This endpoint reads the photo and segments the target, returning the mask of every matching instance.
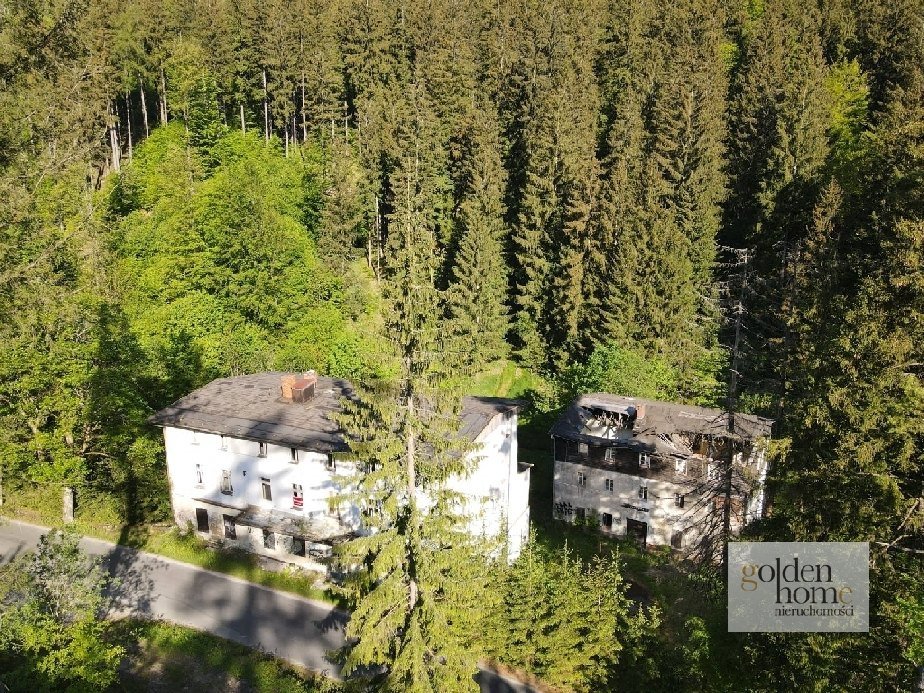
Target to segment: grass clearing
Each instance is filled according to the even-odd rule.
[[[500,360],[491,364],[482,371],[473,377],[467,389],[467,394],[484,396],[518,398],[528,394],[529,392],[541,389],[545,385],[542,377],[524,368],[509,360]]]

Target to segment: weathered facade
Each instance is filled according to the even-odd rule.
[[[646,544],[671,546],[677,549],[689,549],[716,533],[727,522],[733,533],[763,513],[763,484],[766,473],[765,441],[770,437],[772,420],[737,414],[731,422],[725,411],[597,393],[581,396],[562,414],[551,430],[554,455],[553,511],[556,518],[599,526],[602,531],[619,536],[631,536]]]
[[[335,545],[365,530],[361,510],[353,504],[336,500],[346,480],[356,471],[353,463],[346,460],[348,445],[332,415],[339,411],[341,398],[353,396],[349,382],[308,374],[263,373],[216,380],[154,415],[150,422],[163,427],[173,510],[177,524],[236,547],[310,569],[324,570]],[[464,495],[472,533],[505,538],[509,554],[516,556],[528,530],[529,467],[518,464],[516,438],[519,402],[492,398],[464,398],[460,432],[475,443],[471,476],[450,480],[451,487]]]

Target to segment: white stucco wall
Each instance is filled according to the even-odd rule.
[[[338,469],[334,471],[327,469],[327,455],[299,450],[297,463],[291,462],[291,448],[266,444],[266,457],[259,457],[259,442],[166,427],[164,431],[168,470],[173,497],[203,498],[241,509],[254,505],[266,509],[293,510],[293,484],[301,484],[304,498],[303,512],[307,518],[312,513],[329,513],[330,499],[338,490],[334,480],[335,474],[352,474],[352,465],[337,460]],[[340,509],[341,521],[354,528],[359,526],[359,515],[354,508],[344,505]],[[230,471],[233,493],[229,495],[220,492],[223,471]],[[272,501],[262,499],[262,476],[270,480]],[[196,464],[202,471],[202,484],[197,483]]]
[[[449,488],[466,496],[467,500],[465,512],[470,518],[469,531],[476,535],[491,537],[501,537],[506,527],[506,541],[509,560],[514,560],[519,554],[528,530],[529,520],[529,504],[528,493],[530,477],[529,469],[519,474],[517,460],[517,414],[498,414],[475,441],[481,448],[471,455],[472,464],[470,476],[453,478],[448,484]]]

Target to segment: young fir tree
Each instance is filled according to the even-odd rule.
[[[348,581],[347,590],[356,603],[345,635],[353,641],[345,658],[345,674],[361,667],[385,667],[385,690],[424,692],[472,690],[478,655],[470,643],[479,631],[479,605],[484,605],[482,590],[487,565],[459,515],[460,499],[444,486],[448,476],[466,472],[465,446],[456,435],[458,399],[450,366],[456,361],[443,350],[442,299],[433,281],[438,264],[434,251],[433,226],[425,211],[415,157],[407,157],[392,182],[395,212],[390,221],[386,270],[382,283],[384,311],[383,339],[390,345],[395,367],[391,378],[359,388],[355,399],[347,403],[342,423],[349,436],[353,455],[362,469],[354,483],[369,526],[377,529],[373,534],[345,544],[340,555],[346,565],[362,567]]]
[[[507,309],[506,300],[508,272],[504,254],[505,232],[502,200],[505,177],[500,158],[500,150],[495,123],[482,112],[475,112],[462,164],[465,170],[463,198],[458,211],[459,240],[452,269],[453,279],[448,291],[448,308],[457,335],[466,346],[468,364],[477,369],[506,354]]]
[[[648,634],[658,623],[657,612],[641,610],[630,616],[630,605],[617,557],[596,558],[587,565],[566,547],[555,550],[543,548],[539,542],[528,541],[516,562],[507,571],[502,585],[503,601],[500,611],[500,623],[489,646],[494,658],[533,674],[559,690],[584,691],[613,689],[609,675],[623,648]]]

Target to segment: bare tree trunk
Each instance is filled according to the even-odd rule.
[[[731,533],[731,512],[733,471],[735,458],[735,417],[737,406],[737,394],[741,331],[741,327],[744,309],[744,299],[747,288],[748,254],[746,249],[743,257],[742,282],[738,300],[735,309],[736,315],[734,337],[731,358],[727,406],[728,454],[727,468],[725,472],[724,487],[723,491],[725,498],[722,521],[723,543],[722,564],[723,574],[727,574],[728,564],[728,544]]]
[[[409,428],[407,443],[407,489],[412,523],[416,523],[417,519],[416,502],[416,435],[412,420]],[[413,562],[410,563],[409,590],[409,609],[414,609],[418,599],[418,589]],[[413,391],[408,394],[407,410],[409,419],[413,420],[414,412],[414,397]],[[416,525],[410,529],[412,533],[412,548],[419,539]]]
[[[304,38],[300,37],[300,58],[302,67],[301,76],[301,112],[302,122],[303,142],[307,141],[306,105],[306,96],[304,62]]]
[[[270,134],[268,100],[268,94],[266,70],[262,71],[264,94],[264,111],[265,133],[265,139],[268,144],[270,136]]]
[[[284,128],[285,146],[285,157],[288,158],[289,154],[289,136],[290,134],[289,131],[287,122]]]
[[[116,127],[116,117],[114,113],[112,101],[110,101],[108,106],[109,134],[111,152],[110,167],[115,172],[119,172],[121,155],[118,133]]]
[[[74,522],[75,504],[75,495],[73,487],[64,487],[62,494],[62,518],[64,522],[69,524]]]
[[[133,157],[133,140],[131,122],[131,109],[130,94],[127,88],[125,92],[126,114],[127,140],[128,144],[128,158],[130,162]]]
[[[377,226],[378,218],[378,198],[376,195],[375,202],[375,217],[373,223],[373,229],[367,234],[367,264],[370,270],[374,270],[372,255],[373,235],[376,231],[375,227]]]
[[[160,100],[161,110],[160,117],[162,126],[168,122],[168,110],[165,75],[162,65],[160,71]]]
[[[245,114],[243,102],[239,104],[240,110],[240,121],[242,132],[246,134],[246,129]]]
[[[139,74],[139,85],[141,102],[143,119],[144,129],[146,139],[149,135],[149,127],[148,114],[146,104],[146,98],[143,83]]]

